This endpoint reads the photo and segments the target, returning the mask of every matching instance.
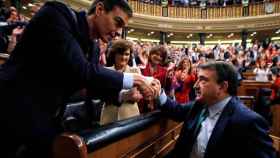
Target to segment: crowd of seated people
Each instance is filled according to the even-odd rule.
[[[254,81],[271,82],[273,86],[271,87],[272,93],[270,98],[273,100],[280,98],[279,86],[280,87],[279,81],[280,67],[280,48],[278,44],[272,42],[265,44],[262,42],[255,41],[250,48],[244,48],[240,44],[230,45],[216,45],[215,47],[211,47],[200,45],[194,45],[182,48],[167,44],[160,45],[155,43],[143,42],[145,43],[137,42],[133,42],[133,50],[129,60],[133,60],[129,62],[131,67],[141,71],[142,75],[156,78],[160,81],[168,96],[175,100],[180,104],[184,104],[195,99],[193,86],[197,79],[197,71],[196,69],[199,65],[209,61],[226,61],[233,64],[239,73],[239,81],[245,78],[241,75],[245,72],[249,72],[255,74]],[[140,102],[138,104],[139,112],[144,113],[155,110],[154,104]],[[107,52],[105,61],[99,62],[108,64],[104,66],[112,66],[112,59],[111,54]],[[108,46],[109,52],[111,48]],[[119,54],[123,54],[120,51]],[[111,60],[109,63],[108,59]]]
[[[114,42],[113,43],[109,51],[108,61],[107,64],[107,68],[113,70],[121,72],[134,73],[142,74],[139,68],[137,67],[132,67],[132,55],[133,51],[131,42],[124,40],[118,40]],[[116,105],[112,105],[112,104],[105,101],[106,103],[101,112],[100,124],[105,124],[125,119],[131,117],[136,116],[140,114],[137,102],[131,102],[125,95],[131,91],[135,91],[135,87],[130,90],[121,90],[124,92],[122,96],[122,104],[118,106]]]
[[[97,39],[99,50],[99,60],[97,55],[92,58],[89,56],[86,57],[88,63],[94,60],[99,62],[102,65],[107,68],[106,71],[112,70],[121,72],[142,74],[143,76],[147,76],[147,81],[155,82],[159,81],[161,86],[165,91],[166,95],[173,99],[177,102],[176,107],[192,107],[188,103],[196,98],[193,89],[195,83],[199,83],[201,79],[200,71],[198,71],[199,67],[210,61],[225,61],[233,64],[240,74],[240,80],[242,80],[242,72],[249,71],[256,73],[256,81],[269,82],[273,82],[271,99],[276,100],[280,98],[279,94],[280,80],[279,74],[280,70],[280,46],[272,42],[266,45],[256,42],[249,48],[243,48],[240,44],[223,46],[218,45],[213,48],[202,45],[194,45],[182,48],[167,44],[147,43],[136,42],[115,38],[107,44]],[[158,101],[162,101],[157,98],[161,89],[157,89],[154,100],[143,97],[144,93],[139,94],[144,88],[140,86],[125,90],[121,90],[118,97],[118,103],[113,103],[106,100],[101,100],[104,102],[98,124],[102,125],[125,119],[156,110],[161,106]],[[10,14],[4,20],[5,23],[22,21],[16,9],[12,7],[9,8]],[[17,44],[17,40],[20,40],[20,34],[28,32],[28,26],[24,32],[24,27],[15,27],[12,31],[12,36],[15,36],[13,47]],[[94,89],[83,89],[82,93],[88,97],[94,93]],[[7,45],[5,52],[14,53],[12,56],[17,54],[17,46],[14,52]],[[106,84],[100,83],[103,89]],[[105,96],[111,97],[110,92]],[[95,108],[86,110],[96,110]],[[153,80],[154,77],[158,80]],[[153,84],[146,84],[153,86]],[[3,68],[10,62],[8,62]],[[270,74],[272,77],[268,77]]]
[[[145,3],[156,4],[158,5],[162,4],[164,5],[165,3],[169,5],[170,6],[194,6],[207,5],[207,7],[224,7],[228,5],[239,5],[244,4],[244,6],[246,2],[246,5],[248,1],[248,3],[253,3],[264,2],[264,0],[251,0],[245,1],[247,2],[240,0],[140,0]]]
[[[0,53],[11,53],[15,47],[16,44],[20,38],[23,31],[25,27],[28,23],[29,18],[28,18],[24,16],[13,6],[7,7],[3,4],[1,5],[0,6],[0,24],[1,22],[0,29]],[[31,4],[30,8],[31,16],[33,16],[39,9],[42,5],[42,3],[38,3],[34,4]]]
[[[119,52],[124,50],[112,51],[115,42],[111,42],[114,44],[105,44],[99,41],[100,47],[100,64],[107,66],[118,71],[127,70],[123,68],[128,67],[137,73],[142,73],[142,75],[157,78],[161,83],[167,94],[168,95],[180,104],[184,104],[195,99],[193,86],[197,78],[196,67],[199,65],[211,60],[231,62],[239,72],[239,80],[243,79],[242,72],[248,72],[255,73],[255,80],[263,82],[272,82],[272,93],[270,97],[271,100],[276,100],[280,98],[280,94],[279,90],[280,84],[280,48],[278,44],[272,42],[265,45],[260,42],[255,42],[251,47],[244,49],[240,44],[232,45],[218,45],[211,47],[200,45],[194,45],[182,48],[167,44],[160,45],[155,43],[144,42],[131,42],[131,48],[129,52],[129,61],[122,59],[118,61],[115,59],[119,56],[125,56],[125,52]],[[101,118],[101,124],[105,124],[110,122],[119,120],[151,111],[157,108],[153,104],[147,103],[142,100],[138,104],[134,104],[136,108],[132,114],[127,114],[123,117],[116,113],[115,118],[111,120],[106,120],[105,117],[111,107],[109,103],[105,104],[102,111]],[[115,66],[117,62],[121,62],[124,67],[120,70],[118,70]],[[126,43],[124,39],[120,41],[116,40],[116,43]],[[120,111],[120,107],[114,108],[115,112]],[[112,53],[116,54],[112,58]],[[17,28],[12,32],[16,32]]]
[[[26,23],[25,19],[20,15],[19,14],[16,8],[12,6],[13,7],[5,8],[1,8],[0,18],[0,22],[2,22],[2,26],[0,26],[0,53],[7,53],[11,52],[14,48],[17,41],[20,37],[20,35],[22,32]]]
[[[232,63],[239,72],[239,80],[243,79],[242,72],[251,72],[256,74],[255,80],[263,82],[272,82],[272,93],[270,97],[271,100],[276,100],[280,98],[280,46],[277,44],[272,42],[265,44],[255,41],[251,47],[245,49],[239,44],[226,46],[218,45],[211,47],[200,45],[194,45],[182,48],[167,44],[160,45],[155,43],[131,42],[116,39],[116,41],[111,44],[106,44],[99,40],[100,50],[100,64],[101,64],[117,71],[130,71],[158,79],[168,95],[180,104],[185,104],[195,99],[193,86],[197,78],[196,66],[212,60],[221,61],[226,61]],[[110,111],[110,103],[106,103],[101,116],[101,124],[103,124],[148,112],[156,109],[153,103],[146,103],[142,100],[137,104],[133,104],[135,107],[133,114],[127,114],[123,117],[116,113],[115,118],[110,120],[106,120],[106,111]],[[10,39],[9,46],[3,47],[0,43],[0,48],[6,48],[0,52],[11,52],[24,28],[25,27],[16,27],[13,29]],[[17,10],[13,7],[9,7],[7,14],[1,14],[1,20],[5,22],[14,22],[21,21],[25,19],[18,15]],[[118,48],[114,50],[115,46],[130,46],[127,48],[130,60],[122,59],[117,59],[117,57],[124,58],[126,50]],[[117,106],[114,110],[119,112],[121,108]],[[117,68],[116,65],[122,65],[122,68]],[[0,32],[5,34],[8,32]]]

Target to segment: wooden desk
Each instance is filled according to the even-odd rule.
[[[242,75],[245,80],[255,80],[256,74],[252,72],[243,72]]]
[[[256,99],[258,99],[258,93],[260,88],[270,88],[272,84],[271,82],[261,82],[253,80],[242,80],[238,89],[238,96],[255,96]]]
[[[244,104],[245,105],[251,109],[253,110],[254,107],[252,106],[254,106],[256,101],[254,96],[238,96],[239,98]]]
[[[179,123],[166,119],[161,118],[161,116],[156,114],[156,116],[147,114],[151,116],[138,120],[128,119],[128,121],[121,121],[110,124],[100,128],[101,129],[95,129],[82,132],[78,134],[65,133],[57,137],[54,144],[54,158],[121,158],[119,157],[132,158],[155,157],[159,158],[163,157],[174,148],[175,143],[179,136],[180,131],[183,123]],[[134,130],[133,134],[128,132]],[[123,127],[126,130],[122,130]]]
[[[273,117],[272,123],[271,134],[276,136],[279,137],[280,137],[280,105],[275,105],[271,107],[270,106]]]

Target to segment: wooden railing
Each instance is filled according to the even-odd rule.
[[[201,7],[180,7],[168,6],[168,17],[175,18],[197,19],[213,19],[234,18],[240,18],[246,16],[259,16],[269,14],[271,14],[266,12],[265,7],[268,3],[257,3],[255,4],[250,4],[247,8],[241,5],[234,5],[223,7],[211,7],[204,9],[199,8]],[[141,2],[138,0],[129,0],[129,2],[135,13],[140,14],[155,16],[162,16],[163,11],[163,7],[159,5],[155,4],[149,4]],[[274,1],[270,3],[273,4],[274,9],[272,13],[280,13],[280,1]]]
[[[280,137],[280,105],[273,105],[275,106],[271,106],[271,110],[273,117],[273,122],[271,130],[271,134],[276,135],[274,136]],[[279,146],[280,144],[280,138],[279,140]],[[280,150],[280,145],[279,148]]]
[[[174,148],[175,143],[178,138],[183,123],[179,123],[163,118],[158,110],[141,116],[117,122],[103,126],[97,129],[91,129],[78,133],[65,133],[57,137],[53,146],[54,158],[125,158],[144,158],[155,157],[159,158],[163,157]]]
[[[158,5],[152,5],[144,3],[142,3],[137,0],[136,1],[132,0],[128,2],[130,3],[130,4],[133,9],[134,12],[138,13],[145,14],[153,16],[161,16],[162,14],[162,7]]]
[[[238,89],[238,95],[241,96],[256,96],[254,97],[258,98],[258,93],[260,88],[270,88],[272,83],[270,82],[260,82],[253,80],[244,80],[240,83],[240,87]]]
[[[98,129],[88,130],[78,133],[65,133],[57,137],[53,147],[54,154],[54,158],[129,158],[161,158],[163,157],[174,148],[175,143],[178,138],[183,123],[176,123],[170,120],[164,119],[157,112],[152,114],[148,114],[140,119],[131,119],[114,123]],[[270,136],[272,138],[274,147],[279,155],[280,147],[280,138],[272,133]]]

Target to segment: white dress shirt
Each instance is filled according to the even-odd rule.
[[[223,110],[227,103],[230,101],[231,97],[229,97],[231,96],[227,97],[221,101],[213,105],[208,107],[209,115],[201,124],[201,127],[199,133],[193,146],[192,152],[191,153],[190,158],[204,158],[204,156],[207,146],[209,140],[212,134],[212,132]]]

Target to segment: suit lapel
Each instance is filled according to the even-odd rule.
[[[222,136],[224,132],[226,126],[227,126],[229,119],[230,121],[230,116],[233,114],[235,106],[234,108],[234,106],[236,103],[236,99],[237,98],[233,97],[232,98],[225,107],[216,124],[212,132],[212,134],[208,142],[207,147],[205,154],[205,158],[206,157],[208,153],[215,149],[217,144],[222,138]]]

